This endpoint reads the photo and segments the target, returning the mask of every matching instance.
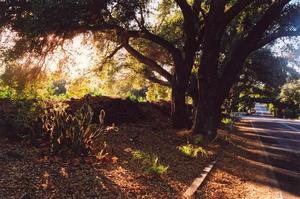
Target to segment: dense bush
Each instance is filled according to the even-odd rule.
[[[42,103],[38,101],[30,100],[1,100],[1,120],[3,121],[7,137],[12,138],[29,137],[27,136],[35,137],[41,134],[41,123],[40,116],[42,112]]]

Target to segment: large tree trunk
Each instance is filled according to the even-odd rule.
[[[196,134],[200,134],[205,137],[207,141],[214,139],[217,134],[217,128],[220,122],[221,110],[222,101],[218,95],[218,91],[217,86],[216,84],[210,85],[206,84],[203,82],[198,82],[202,85],[199,85],[199,94],[198,101],[196,109],[195,116],[193,123],[192,131]]]
[[[186,92],[187,82],[186,78],[181,75],[183,74],[177,73],[179,74],[174,74],[174,78],[172,86],[172,94],[171,111],[171,115],[173,127],[178,129],[187,127],[188,122],[187,115],[187,107],[185,101]]]
[[[221,25],[217,19],[215,18],[219,18],[224,9],[225,5],[224,1],[218,4],[217,1],[214,1],[211,10],[208,15],[206,21],[206,25],[209,24],[209,26],[205,28],[203,40],[203,46],[201,59],[200,64],[197,75],[198,89],[198,100],[196,104],[196,111],[194,117],[192,129],[193,133],[202,135],[209,140],[213,139],[217,133],[217,128],[220,117],[221,109],[221,102],[219,98],[218,87],[218,73],[219,59],[220,49],[222,34],[225,29],[220,27]]]

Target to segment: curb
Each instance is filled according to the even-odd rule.
[[[204,181],[215,165],[217,161],[217,159],[215,160],[207,166],[204,169],[200,176],[201,177],[196,178],[193,182],[191,186],[187,189],[183,195],[183,198],[188,199],[193,199],[195,197],[195,193]]]
[[[198,189],[203,183],[214,167],[218,161],[218,160],[222,158],[224,150],[227,148],[228,144],[222,147],[222,148],[216,156],[215,160],[211,162],[208,166],[205,167],[199,177],[195,179],[188,189],[186,190],[182,196],[183,199],[193,199],[195,198],[195,194]],[[230,132],[232,131],[234,123],[235,123],[238,118],[236,118],[233,120],[233,124],[231,125]]]

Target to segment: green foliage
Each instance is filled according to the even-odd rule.
[[[287,104],[292,105],[299,108],[300,104],[300,79],[296,80],[298,81],[293,81],[285,84],[285,85],[282,86],[281,91],[279,97],[281,101],[282,102]]]
[[[91,88],[93,83],[90,79],[82,77],[79,78],[72,81],[68,84],[65,86],[67,86],[66,97],[68,98],[72,97],[76,98],[80,98],[87,94],[92,93],[92,88]]]
[[[4,107],[0,107],[2,108],[1,112],[2,112],[5,124],[8,128],[9,132],[8,131],[10,137],[14,137],[14,138],[26,136],[34,136],[41,135],[41,122],[39,118],[42,112],[42,102],[30,100],[16,100],[12,101],[8,101],[11,102]]]
[[[93,144],[99,137],[104,135],[108,131],[104,124],[104,119],[105,113],[102,109],[99,116],[99,125],[92,124],[93,112],[88,99],[87,100],[80,110],[79,110],[74,114],[68,114],[66,111],[67,106],[63,103],[59,103],[53,108],[49,110],[45,111],[43,119],[43,126],[46,132],[50,133],[51,147],[54,153],[61,153],[64,149],[64,147],[70,147],[72,152],[79,155],[83,154],[84,155],[89,153],[92,149]]]
[[[152,154],[149,154],[139,150],[133,150],[132,153],[133,159],[141,161],[142,165],[143,165],[143,169],[147,172],[159,175],[165,174],[167,171],[169,167],[160,163],[159,164],[159,159],[156,155]]]
[[[146,101],[145,98],[144,98],[140,96],[136,96],[132,94],[129,95],[129,97],[128,95],[126,99],[128,99],[134,102],[145,102]]]
[[[232,128],[233,123],[232,119],[228,116],[227,117],[223,117],[221,121],[221,124],[226,128],[230,128],[228,129]]]
[[[171,89],[164,86],[162,86],[158,84],[151,84],[148,88],[148,90],[146,94],[146,99],[149,101],[154,101],[165,100],[169,100],[170,98],[171,93]]]
[[[159,175],[165,174],[167,171],[169,167],[159,163],[158,161],[158,157],[157,157],[153,159],[152,160],[150,166],[147,168],[147,172],[152,173]]]
[[[300,114],[300,79],[299,79],[287,83],[283,85],[280,91],[279,97],[278,97],[284,108],[282,111],[283,116],[289,118],[298,118]]]
[[[226,125],[231,125],[232,123],[232,122],[231,118],[222,118],[222,121],[221,122]]]
[[[149,154],[146,153],[142,151],[138,150],[134,150],[133,152],[132,150],[132,155],[135,160],[137,160],[150,159],[150,158]]]
[[[0,4],[1,11],[0,16],[0,27],[9,26],[13,29],[18,31],[19,40],[17,42],[14,54],[18,55],[19,54],[31,51],[33,47],[35,53],[43,53],[53,47],[53,45],[58,45],[62,43],[62,40],[57,38],[51,42],[52,46],[48,41],[48,35],[55,33],[58,37],[67,39],[81,32],[86,32],[88,28],[101,27],[109,24],[122,25],[128,25],[130,21],[134,19],[135,15],[135,11],[138,7],[138,1],[134,0],[129,3],[127,1],[119,0],[96,1],[88,0],[84,0],[46,1],[32,0],[23,2],[17,1],[1,1]]]
[[[253,108],[255,102],[271,103],[275,106],[278,105],[278,93],[280,93],[280,88],[288,81],[299,77],[299,73],[287,65],[287,61],[280,57],[275,56],[271,51],[267,49],[262,49],[264,50],[259,50],[251,54],[244,64],[244,68],[242,73],[239,78],[239,81],[233,86],[230,94],[226,101],[223,105],[226,114],[229,115],[231,111],[240,111],[245,112]]]
[[[185,144],[187,145],[183,145],[178,147],[179,151],[183,153],[185,155],[192,158],[197,158],[198,156],[199,151],[201,153],[201,157],[207,157],[207,152],[204,148],[190,144]]]
[[[227,136],[223,136],[225,137],[223,138],[225,142],[230,143],[231,141],[231,137],[226,135]]]
[[[267,106],[269,111],[274,115],[276,110],[276,109],[273,103],[268,103]]]
[[[8,86],[0,86],[0,99],[8,99],[12,98],[15,94],[15,91],[11,88]]]
[[[14,99],[30,99],[37,98],[43,94],[46,92],[40,90],[46,89],[46,74],[44,74],[38,66],[33,66],[22,63],[12,62],[4,62],[0,64],[2,64],[4,69],[0,76],[0,87],[4,92],[9,93],[9,98]]]

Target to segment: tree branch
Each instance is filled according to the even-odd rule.
[[[192,9],[190,5],[188,4],[186,0],[175,0],[175,1],[180,8],[183,14],[184,18],[188,19],[189,18],[193,16],[191,16],[192,10]]]
[[[144,77],[150,81],[154,83],[157,83],[163,86],[170,87],[171,87],[171,84],[169,82],[165,81],[162,80],[156,77],[152,72],[153,71],[150,71],[146,69],[143,73]]]
[[[250,32],[248,36],[246,37],[245,42],[248,42],[251,51],[255,50],[255,48],[256,44],[260,41],[263,36],[264,33],[274,20],[275,19],[279,17],[283,7],[291,1],[292,0],[278,0],[277,2],[276,0],[264,14],[262,17],[253,28]]]
[[[132,47],[128,42],[128,39],[127,41],[123,41],[123,45],[124,47],[127,51],[129,53],[134,57],[140,62],[144,64],[150,68],[152,70],[158,73],[163,77],[169,82],[171,83],[172,81],[172,75],[158,64],[158,63],[151,59],[145,56]]]
[[[300,28],[299,30],[293,31],[287,31],[285,30],[270,34],[270,35],[264,38],[259,42],[257,44],[255,48],[257,49],[261,48],[266,45],[276,40],[277,39],[284,37],[287,37],[300,36]]]
[[[205,15],[203,9],[201,7],[202,0],[194,0],[193,4],[192,5],[192,10],[197,16],[201,11],[201,13],[203,16],[204,19],[205,17]]]
[[[180,50],[176,48],[173,44],[161,37],[152,33],[149,31],[145,29],[146,30],[138,31],[127,31],[127,33],[128,37],[137,38],[141,38],[145,39],[149,41],[151,41],[159,45],[167,50],[174,56],[180,56]]]
[[[284,6],[292,0],[276,0],[272,4],[252,29],[249,34],[245,38],[238,41],[236,45],[233,46],[231,52],[226,61],[222,64],[223,71],[219,80],[219,82],[222,87],[220,91],[225,98],[227,93],[230,88],[235,80],[237,75],[240,71],[243,63],[248,56],[252,51],[256,50],[258,42],[260,42],[261,38],[262,38],[265,31],[280,14]]]
[[[121,45],[117,46],[108,56],[106,56],[102,63],[102,65],[106,63],[107,63],[107,61],[113,57],[119,50],[123,48],[123,45]]]
[[[128,39],[131,38],[142,38],[155,43],[164,48],[174,57],[182,56],[181,55],[181,51],[177,48],[170,42],[162,37],[154,34],[149,31],[145,28],[144,28],[141,30],[126,30],[123,28],[119,26],[115,25],[105,25],[107,26],[97,27],[86,27],[90,30],[93,31],[97,31],[112,30],[116,31],[116,34],[120,36],[121,35],[125,35]]]
[[[223,20],[223,26],[227,26],[231,21],[234,18],[242,11],[244,10],[244,8],[251,4],[254,1],[252,0],[238,0],[234,5],[225,12]]]
[[[182,12],[184,19],[183,25],[184,37],[184,48],[183,50],[184,54],[181,59],[182,59],[185,64],[185,66],[178,65],[175,70],[182,71],[190,71],[194,61],[195,54],[198,48],[200,41],[197,35],[200,30],[199,15],[201,0],[194,0],[193,7],[192,7],[188,4],[186,0],[175,0],[175,1],[180,8]],[[181,68],[183,67],[188,67],[185,69]]]

